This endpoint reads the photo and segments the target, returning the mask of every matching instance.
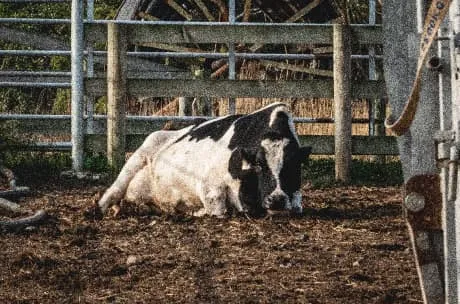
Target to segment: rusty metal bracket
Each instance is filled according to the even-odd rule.
[[[451,130],[443,130],[435,132],[434,138],[436,146],[436,152],[435,159],[437,163],[438,168],[448,168],[448,163],[450,156],[450,151],[451,147],[454,142],[455,138],[455,132]]]
[[[431,174],[426,175],[418,175],[414,176],[406,183],[405,188],[406,195],[404,205],[407,212],[407,220],[414,230],[423,229],[435,229],[442,230],[442,197],[440,187],[440,180],[439,175]]]
[[[422,288],[425,303],[444,303],[444,270],[442,228],[442,198],[439,175],[435,174],[425,174],[423,175],[416,175],[409,179],[405,186],[405,198],[403,204],[410,235]]]

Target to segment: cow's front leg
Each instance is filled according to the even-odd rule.
[[[202,216],[207,214],[218,217],[224,217],[227,212],[226,200],[227,202],[227,194],[224,187],[217,187],[213,188],[209,188],[202,192],[201,199],[204,207],[193,214],[195,216]]]
[[[141,146],[128,160],[124,166],[113,184],[105,193],[98,204],[103,214],[106,212],[109,207],[120,202],[125,197],[129,184],[139,171],[147,165],[147,158],[154,158],[156,153],[160,150],[164,143],[168,141],[175,134],[174,131],[157,131],[149,135]]]
[[[124,197],[126,193],[128,186],[133,178],[146,164],[145,158],[142,153],[134,153],[129,159],[123,168],[115,181],[110,188],[108,188],[98,203],[100,209],[103,215],[106,213],[108,208],[115,204],[118,204]]]

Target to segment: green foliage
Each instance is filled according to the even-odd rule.
[[[57,92],[55,101],[53,104],[52,110],[52,114],[70,114],[71,93],[71,90],[67,89],[58,89]]]
[[[369,4],[368,0],[334,0],[335,5],[337,8],[343,20],[347,24],[368,23],[368,18]],[[381,20],[381,9],[380,5],[376,5],[376,9],[377,21]]]
[[[89,154],[85,156],[84,165],[84,170],[90,171],[92,172],[99,173],[108,172],[109,170],[109,166],[107,160],[107,156],[103,154]]]
[[[94,105],[94,110],[95,114],[106,114],[107,110],[107,106],[106,108],[107,102],[107,97],[105,96],[98,98]]]
[[[353,160],[351,171],[351,184],[354,185],[379,186],[384,186],[401,185],[403,182],[402,168],[400,162],[393,161],[385,163],[357,160]],[[337,186],[338,185],[335,180],[335,164],[333,159],[319,159],[317,160],[310,160],[308,164],[304,168],[304,179],[310,182],[314,188],[320,188]]]
[[[69,170],[71,167],[71,158],[69,153],[57,153],[35,152],[18,152],[13,151],[5,153],[5,165],[12,170],[19,179],[19,183],[27,185],[36,183],[41,180],[48,180],[54,177],[58,177],[62,171]]]
[[[114,19],[115,16],[119,6],[120,6],[121,2],[122,1],[112,0],[96,0],[95,3],[94,18],[97,19],[104,19],[109,20]]]

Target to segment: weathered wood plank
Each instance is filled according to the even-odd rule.
[[[10,120],[0,120],[0,125],[7,124],[13,127],[18,134],[24,133],[33,134],[40,134],[53,136],[56,135],[70,135],[71,126],[70,115],[65,115],[65,117],[57,119],[53,118],[32,119]],[[126,134],[146,134],[161,129],[170,118],[168,117],[155,117],[155,120],[141,120],[134,117],[128,117],[126,120]],[[106,134],[107,130],[107,116],[97,115],[93,119],[91,131],[87,127],[88,123],[87,118],[84,119],[83,128],[88,131],[86,133],[90,134]]]
[[[107,133],[108,139],[107,146],[108,162],[111,168],[117,173],[120,171],[125,161],[125,123],[127,96],[127,59],[126,55],[127,47],[127,40],[126,32],[124,28],[115,23],[110,23],[108,29],[109,38],[107,47],[108,51],[107,88],[108,92],[107,97]]]
[[[181,23],[157,24],[131,24],[127,23],[123,24],[129,33],[130,43],[135,44],[141,44],[150,42],[165,43],[251,43],[274,44],[304,43],[309,44],[332,44],[332,26],[328,24],[236,24],[221,23],[205,24],[200,24],[196,22],[188,24]],[[381,44],[383,40],[382,31],[380,26],[366,26],[358,25],[351,27],[352,35],[352,43],[361,44]],[[102,23],[87,23],[85,26],[86,41],[91,44],[98,43],[103,43],[107,41],[106,32],[107,34],[106,24]]]
[[[396,141],[396,137],[388,136],[352,136],[352,155],[399,155],[399,153]],[[298,137],[302,145],[311,146],[312,148],[312,153],[316,155],[333,155],[335,150],[334,136],[321,135],[323,136],[315,135],[306,135]]]
[[[352,155],[399,155],[395,136],[375,136],[371,137],[367,136],[352,136]],[[301,135],[299,139],[302,145],[311,146],[313,155],[333,155],[335,150],[334,147],[334,136]],[[85,138],[85,147],[91,151],[98,152],[105,152],[106,142],[106,135],[87,135]],[[126,149],[131,152],[136,150],[143,142],[147,136],[147,134],[128,134],[126,137]]]
[[[352,151],[353,155],[399,155],[398,149],[396,141],[396,137],[388,136],[352,136]],[[317,155],[334,155],[334,136],[303,135],[298,137],[302,145],[313,147],[312,154]],[[89,152],[106,153],[107,144],[106,135],[102,134],[87,134],[85,137],[85,151]],[[7,147],[10,149],[26,151],[65,151],[70,152],[71,148],[70,142],[65,142],[57,145],[58,148],[51,148],[45,145],[23,145],[12,147]],[[143,142],[149,133],[144,134],[126,134],[126,148],[127,152],[134,152]],[[156,129],[152,128],[152,132]]]
[[[286,25],[282,27],[278,25],[259,25],[243,26],[216,23],[212,25],[199,25],[195,24],[189,25],[126,25],[130,34],[130,43],[137,44],[152,41],[166,43],[257,43],[272,44],[295,43],[330,43],[332,31],[330,26],[317,25],[313,26],[308,26]]]
[[[46,50],[70,50],[70,45],[66,42],[50,36],[35,32],[31,32],[18,29],[0,26],[0,41],[9,42],[33,47],[33,49]]]
[[[146,79],[128,79],[128,91],[131,96],[139,96],[174,97],[176,96],[193,97],[199,96],[214,97],[252,97],[283,98],[293,97],[316,98],[333,98],[333,80],[274,81],[246,80],[210,80],[206,79],[200,80],[182,80],[160,79],[144,80]],[[384,83],[381,81],[363,81],[352,85],[352,98],[379,98],[384,95]],[[101,96],[106,94],[105,79],[86,79],[85,88],[88,95]]]
[[[142,1],[140,0],[124,0],[118,10],[116,14],[116,18],[114,19],[121,20],[130,20],[135,19],[136,15],[136,13]]]
[[[333,54],[334,70],[334,117],[335,121],[334,125],[335,133],[335,177],[337,181],[349,183],[351,176],[352,150],[351,152],[352,118],[351,93],[351,48],[349,27],[342,24],[335,24],[333,33],[334,41],[333,46],[334,50]]]

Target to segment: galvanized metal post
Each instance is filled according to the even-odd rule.
[[[228,47],[229,51],[229,56],[228,60],[229,68],[228,67],[229,73],[229,77],[228,75],[229,80],[235,80],[236,78],[236,66],[235,47],[234,43],[229,43]],[[236,21],[236,15],[235,0],[230,0],[228,1],[229,11],[229,23],[233,25]],[[236,99],[232,97],[231,96],[228,100],[228,113],[231,114],[235,114],[236,112]]]
[[[82,0],[72,0],[71,9],[71,77],[72,81],[71,98],[71,126],[72,158],[72,167],[74,171],[79,172],[83,170],[84,135],[83,128],[83,108],[84,104],[83,83],[83,20],[82,16],[83,12],[83,5]]]
[[[369,112],[369,136],[381,136],[385,135],[385,128],[383,122],[385,118],[385,108],[384,101],[381,99],[368,100]],[[374,80],[374,81],[378,79],[376,68],[376,59],[375,48],[372,44],[369,48],[369,80]],[[376,25],[376,0],[369,0],[369,20],[368,18],[369,25]],[[385,160],[385,156],[375,156],[371,158],[377,162],[383,163]]]
[[[448,257],[449,260],[456,260],[455,268],[450,275],[455,277],[456,283],[455,289],[457,304],[460,299],[460,226],[457,222],[460,217],[460,197],[459,193],[460,185],[460,178],[458,178],[458,161],[460,142],[460,45],[456,45],[454,36],[460,33],[460,0],[453,0],[451,5],[449,14],[450,26],[450,45],[451,97],[452,103],[451,107],[452,113],[452,129],[455,135],[454,145],[451,149],[450,163],[455,166],[455,171],[449,174],[457,179],[451,181],[450,190],[452,194],[449,204],[449,208],[454,208],[455,216],[450,223],[451,227],[448,229],[454,229],[455,233],[455,241],[451,241],[456,243],[455,252],[455,256]],[[448,254],[452,254],[450,250]]]
[[[89,77],[93,77],[94,75],[94,59],[93,46],[88,44],[87,49],[87,76]],[[93,22],[94,18],[94,0],[87,0],[87,8],[86,12],[87,16],[87,21]]]
[[[350,182],[350,175],[352,155],[351,151],[352,119],[351,96],[351,46],[348,26],[341,24],[334,24],[333,37],[334,99],[335,135],[335,176],[336,180],[346,183]]]
[[[456,170],[453,163],[448,166],[448,161],[450,157],[450,149],[452,142],[440,142],[437,147],[438,151],[437,156],[441,165],[440,176],[443,207],[442,214],[443,236],[444,274],[446,303],[458,303],[457,276],[456,244],[455,229],[456,224],[455,205],[455,198],[453,198],[452,188],[448,184],[453,182],[452,178],[456,175]],[[440,132],[452,130],[452,99],[451,76],[451,69],[450,65],[451,59],[451,42],[448,40],[438,40],[438,57],[431,60],[432,64],[438,64],[439,68],[439,102]],[[438,35],[440,37],[449,37],[449,22],[446,18],[441,26]]]
[[[86,123],[86,133],[92,134],[94,130],[94,110],[95,96],[86,96],[86,116],[87,114]],[[86,72],[87,77],[94,77],[94,54],[92,45],[88,45],[87,48]],[[94,21],[94,0],[87,0],[86,15],[87,21]]]

